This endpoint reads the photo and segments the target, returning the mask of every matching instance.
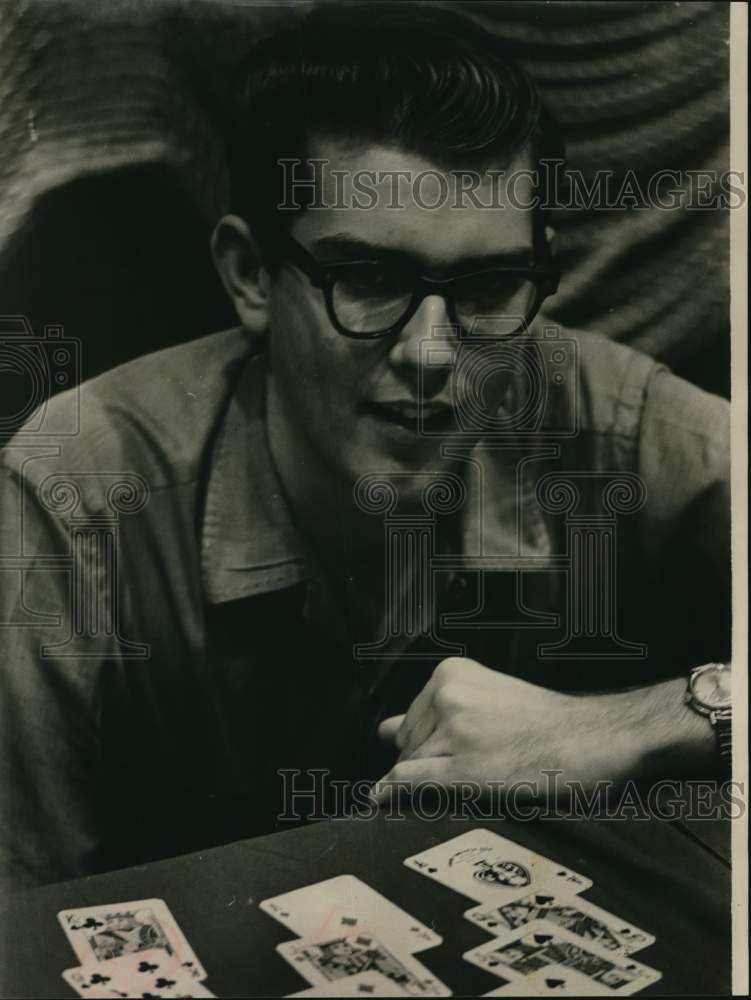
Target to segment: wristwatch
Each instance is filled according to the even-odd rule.
[[[709,663],[693,669],[689,676],[686,694],[686,704],[698,713],[708,718],[715,734],[720,761],[726,771],[730,770],[732,746],[731,670],[729,664]]]

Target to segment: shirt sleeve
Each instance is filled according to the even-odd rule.
[[[97,719],[101,659],[64,657],[66,635],[70,634],[71,576],[70,539],[66,524],[43,507],[31,483],[25,484],[22,471],[0,461],[0,790],[0,883],[4,888],[33,885],[77,876],[88,871],[99,844],[99,826],[92,791],[99,777],[100,761]]]
[[[653,604],[661,655],[683,669],[705,662],[729,660],[731,643],[730,464],[729,404],[723,399],[705,392],[658,365],[653,372],[648,385],[642,417],[637,468],[647,488],[647,498],[641,519],[644,584],[656,595]]]

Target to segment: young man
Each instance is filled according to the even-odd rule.
[[[20,433],[2,455],[2,639],[2,866],[7,882],[34,884],[269,831],[284,808],[282,772],[324,769],[337,778],[535,783],[549,767],[576,781],[707,773],[715,767],[714,725],[684,698],[689,670],[728,657],[727,405],[678,379],[649,359],[596,337],[546,329],[538,312],[558,282],[549,229],[537,202],[547,194],[534,170],[555,145],[554,129],[530,83],[491,37],[463,18],[439,11],[325,12],[255,48],[240,72],[233,150],[234,211],[217,224],[212,250],[241,327],[138,360],[51,401],[43,417],[49,435],[80,407],[80,432],[63,440]]]

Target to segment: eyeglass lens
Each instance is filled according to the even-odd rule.
[[[338,322],[344,329],[361,334],[374,333],[397,326],[413,303],[414,288],[411,279],[395,269],[386,269],[377,264],[359,264],[337,273],[331,293],[332,307]],[[497,270],[450,283],[445,292],[453,303],[456,319],[467,331],[477,325],[478,318],[485,332],[499,335],[514,332],[529,315],[538,299],[538,288],[530,278]]]

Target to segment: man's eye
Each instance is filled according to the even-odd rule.
[[[400,294],[403,289],[404,281],[394,270],[378,265],[357,265],[357,266],[338,268],[336,274],[336,283],[340,288],[352,294],[379,295]]]
[[[485,308],[526,308],[526,304],[534,295],[534,283],[523,275],[510,272],[502,272],[479,277],[463,283],[456,289],[456,298],[458,302],[473,304]]]
[[[484,275],[475,277],[460,283],[459,293],[468,297],[480,297],[513,292],[526,282],[525,278],[512,272],[490,272]]]

